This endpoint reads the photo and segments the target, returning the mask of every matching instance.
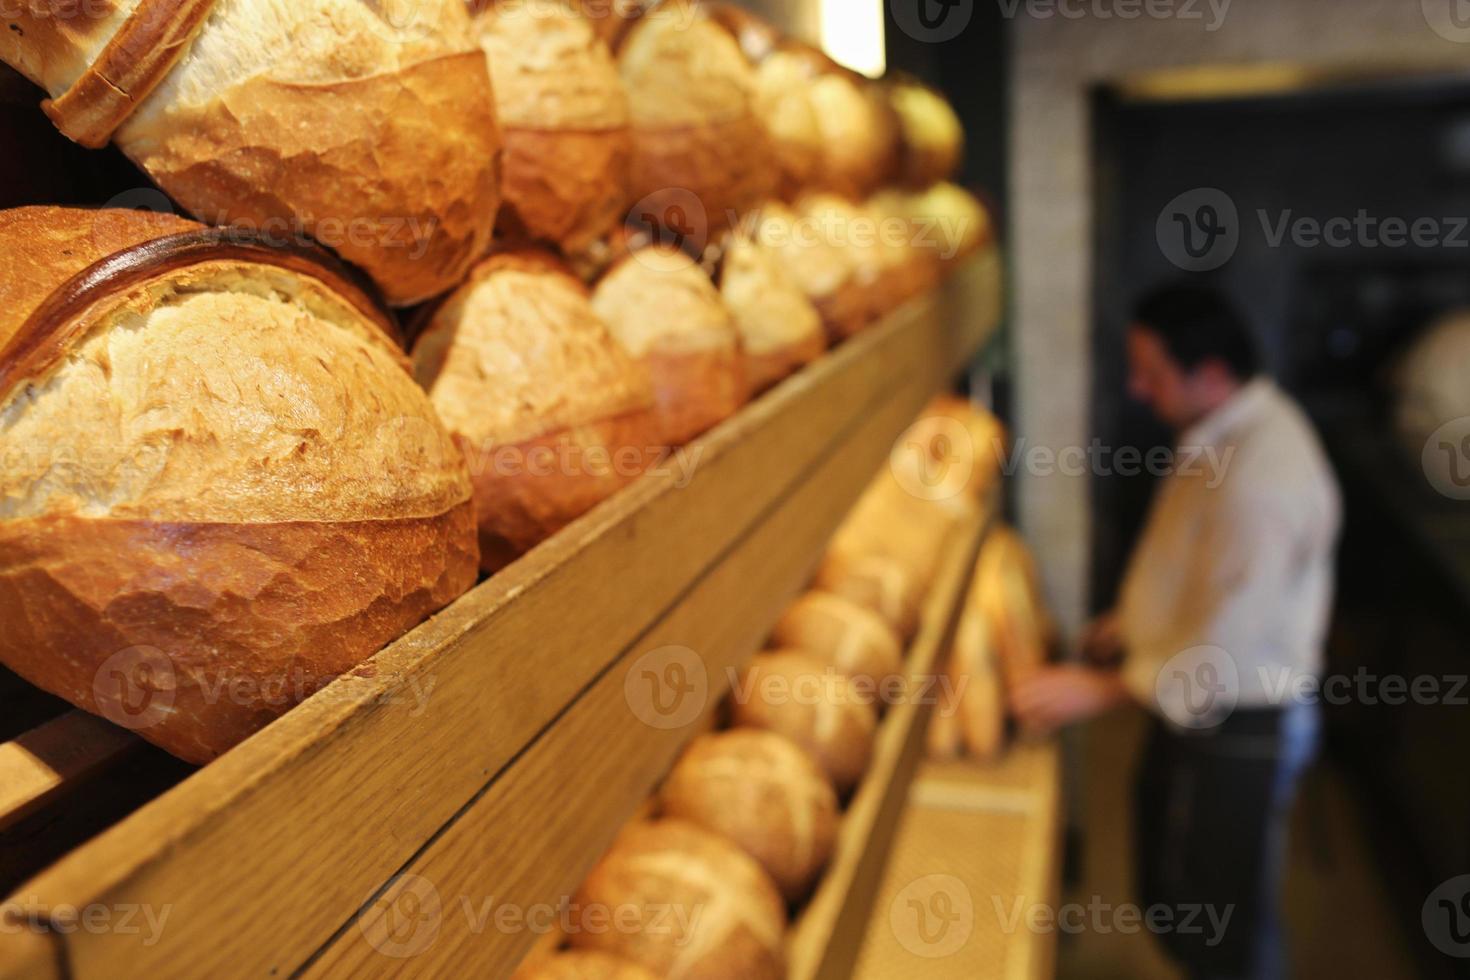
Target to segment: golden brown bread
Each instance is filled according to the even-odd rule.
[[[1053,630],[1041,593],[1038,573],[1029,548],[1012,527],[1000,526],[989,533],[978,557],[968,602],[985,616],[1000,672],[1006,689],[1010,690],[1045,664],[1049,654]]]
[[[816,119],[823,147],[823,156],[818,182],[822,188],[854,201],[861,200],[889,181],[896,173],[899,155],[899,134],[898,121],[880,86],[856,73],[836,65],[821,55],[808,53],[814,74],[806,91]]]
[[[684,751],[663,785],[659,798],[663,815],[690,821],[733,841],[764,867],[788,901],[799,901],[809,893],[831,856],[838,824],[838,800],[825,775],[802,749],[781,735],[755,729],[736,729],[697,737]]]
[[[734,725],[769,730],[791,739],[814,758],[840,793],[848,793],[861,779],[869,766],[877,721],[875,692],[866,691],[822,660],[798,650],[775,650],[760,654],[741,672],[732,689],[731,717]]]
[[[484,567],[492,572],[551,535],[636,478],[661,456],[662,443],[647,373],[623,351],[589,305],[586,289],[549,254],[531,249],[497,254],[481,263],[468,280],[439,307],[412,349],[416,375],[466,455],[474,489]]]
[[[730,238],[724,250],[720,274],[720,296],[738,331],[744,356],[746,380],[753,394],[763,391],[821,356],[827,347],[821,318],[813,304],[782,268],[777,254],[760,243],[743,225]]]
[[[982,502],[1000,480],[1007,450],[1007,432],[996,416],[961,396],[941,395],[933,399],[917,423],[907,433],[908,446],[918,452],[935,468],[927,482],[936,496],[963,490]]]
[[[141,736],[193,762],[213,758],[473,585],[476,560],[468,477],[458,453],[387,333],[351,298],[356,290],[329,270],[222,241],[220,234],[169,216],[34,207],[0,214],[0,248],[17,257],[16,273],[0,283],[0,449],[8,463],[0,475],[0,616],[10,627],[0,635],[0,662],[48,690],[137,730]]]
[[[913,251],[941,265],[952,265],[995,244],[995,233],[988,211],[973,194],[952,183],[941,182],[917,192],[892,189],[881,192],[869,200],[868,206],[880,215],[909,224],[907,233]]]
[[[565,950],[523,965],[513,975],[512,980],[658,980],[657,975],[638,965],[622,958],[595,951]]]
[[[1006,697],[994,644],[994,629],[990,612],[972,589],[959,619],[947,669],[950,697],[936,710],[953,717],[967,754],[975,758],[988,761],[997,757],[1004,748],[1007,713]]]
[[[627,101],[611,53],[591,25],[568,4],[545,0],[533,4],[517,0],[499,0],[488,5],[476,18],[477,33],[489,60],[504,145],[502,228],[511,236],[547,241],[571,253],[581,252],[610,231],[622,218],[627,208],[631,141]]]
[[[0,56],[50,93],[53,112],[82,122],[67,131],[95,143],[97,118],[118,122],[110,138],[184,208],[210,224],[241,224],[279,241],[311,236],[367,270],[391,301],[406,304],[437,294],[457,282],[488,245],[499,198],[497,163],[499,147],[488,69],[470,31],[469,16],[460,0],[253,0],[216,0],[195,28],[137,29],[139,21],[170,20],[179,0],[96,0],[82,17],[68,0],[39,0],[19,6],[7,32],[0,32]],[[118,87],[135,87],[119,102]]]
[[[786,609],[772,631],[770,642],[779,647],[799,649],[879,692],[891,688],[902,679],[903,655],[899,639],[882,617],[867,607],[835,594],[813,590],[801,596]]]
[[[701,268],[680,250],[648,246],[623,259],[596,285],[591,305],[625,350],[648,368],[653,381],[664,441],[670,445],[683,445],[736,412],[749,398],[737,331],[715,288]]]
[[[703,209],[702,224],[711,230],[724,227],[774,192],[778,174],[765,131],[754,110],[754,74],[729,31],[707,17],[694,0],[664,0],[631,24],[616,47],[619,70],[629,101],[634,143],[630,194],[645,212],[662,217],[670,207],[671,194],[692,194]]]
[[[574,948],[602,950],[629,959],[670,980],[725,977],[746,980],[780,980],[785,974],[783,943],[786,915],[778,890],[758,863],[725,838],[680,819],[636,823],[625,828],[574,896],[573,907],[581,914],[570,931]],[[607,925],[615,911],[620,927]]]
[[[887,95],[898,121],[901,150],[901,178],[909,187],[924,188],[934,183],[952,179],[959,167],[964,149],[964,133],[959,118],[944,97],[931,88],[912,80],[900,80],[888,85]]]

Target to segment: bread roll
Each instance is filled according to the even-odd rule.
[[[773,629],[771,643],[779,647],[798,648],[880,693],[902,679],[903,657],[899,639],[881,616],[865,606],[832,593],[811,591],[798,598],[782,615]]]
[[[921,578],[899,561],[881,554],[849,552],[830,548],[823,558],[814,581],[814,587],[842,597],[879,615],[902,641],[906,642],[914,636],[918,629],[925,592],[925,584]]]
[[[837,287],[814,299],[831,338],[835,342],[850,338],[901,304],[914,290],[906,277],[905,256],[896,256],[884,247],[882,218],[860,205],[834,194],[812,194],[797,202],[797,211],[806,235],[816,235],[828,242],[841,253],[845,276]]]
[[[838,245],[838,236],[811,219],[801,217],[793,210],[778,202],[768,201],[751,218],[750,223],[755,239],[776,257],[781,268],[818,310],[824,321],[853,273],[853,256]]]
[[[509,236],[547,241],[570,253],[583,252],[620,222],[628,205],[628,172],[631,150],[627,100],[609,49],[585,19],[560,0],[495,0],[476,17],[476,29],[490,64],[504,145],[501,226]]]
[[[729,31],[708,18],[694,0],[664,0],[628,27],[617,48],[619,71],[629,98],[634,144],[631,177],[632,196],[643,212],[685,234],[683,223],[692,221],[711,231],[731,225],[734,218],[773,194],[778,174],[764,128],[754,110],[754,74]],[[692,194],[704,214],[690,215],[682,200]]]
[[[868,203],[874,210],[886,216],[897,216],[908,221],[910,228],[909,234],[913,247],[941,265],[952,265],[995,244],[994,231],[988,211],[974,195],[952,183],[938,183],[919,193],[890,190],[877,195]]]
[[[818,183],[822,177],[825,154],[822,126],[810,93],[811,79],[803,69],[800,57],[779,49],[757,63],[755,69],[755,106],[757,114],[766,128],[779,169],[778,193],[783,199],[792,200]]]
[[[840,793],[846,793],[859,782],[869,766],[876,726],[875,694],[861,690],[853,681],[821,660],[802,651],[780,650],[760,654],[741,673],[732,692],[732,719],[735,725],[769,730],[785,736],[807,751],[818,763]]]
[[[821,318],[813,304],[781,267],[779,257],[744,228],[732,236],[725,249],[720,274],[720,295],[740,336],[747,384],[754,394],[765,390],[820,357],[826,349],[826,338]]]
[[[391,325],[349,281],[300,253],[252,247],[172,215],[27,207],[0,214],[0,247],[11,264],[0,291],[0,610],[0,661],[41,688],[120,723],[185,760],[201,762],[217,756],[459,595],[474,583],[476,558],[470,485],[463,461],[390,337]]]
[[[1041,667],[1048,658],[1052,629],[1041,595],[1038,574],[1029,549],[1013,529],[1003,526],[989,531],[978,558],[968,603],[980,610],[985,617],[1002,677],[1008,690]]]
[[[733,841],[763,866],[789,902],[798,901],[807,895],[832,855],[838,820],[838,801],[824,773],[802,749],[781,735],[754,729],[739,729],[698,737],[688,746],[663,785],[659,799],[665,815],[690,821]]]
[[[901,148],[901,179],[912,188],[924,188],[934,183],[951,179],[959,168],[964,148],[964,132],[958,116],[945,98],[933,89],[913,81],[903,80],[888,86],[888,97],[898,122]]]
[[[662,443],[648,374],[624,352],[592,310],[585,287],[547,253],[522,249],[490,257],[437,310],[413,348],[414,371],[468,459],[478,517],[482,564],[490,572],[505,565],[632,481],[658,459]]]
[[[746,980],[778,980],[784,976],[783,935],[787,919],[778,890],[758,863],[725,838],[685,821],[667,819],[635,823],[624,830],[575,895],[573,908],[582,915],[570,932],[574,948],[604,950],[638,963],[668,980],[725,977]],[[636,928],[606,924],[629,921],[630,909],[636,911]]]
[[[978,502],[984,501],[1000,480],[1007,450],[1007,436],[1005,428],[993,414],[958,396],[939,396],[932,401],[921,418],[908,431],[902,453],[912,452],[920,455],[909,462],[928,468],[918,476],[936,497],[965,492]]]
[[[524,965],[513,974],[512,980],[658,980],[658,975],[625,959],[595,951],[567,950]]]
[[[937,708],[938,714],[954,718],[966,751],[971,757],[988,761],[997,757],[1004,747],[1007,712],[1005,692],[994,645],[994,629],[989,610],[972,592],[960,616],[946,672],[949,684],[945,699]]]
[[[628,353],[647,368],[653,380],[663,440],[670,445],[683,445],[737,411],[749,399],[738,335],[733,321],[708,277],[687,255],[673,248],[647,247],[620,261],[595,287],[591,306]]]
[[[489,75],[461,0],[174,0],[109,0],[80,18],[69,0],[37,0],[17,5],[0,40],[0,56],[50,93],[44,108],[65,134],[89,147],[115,143],[186,210],[211,224],[240,224],[278,240],[308,234],[368,271],[392,302],[406,304],[432,296],[456,284],[488,246],[499,199],[497,165],[499,146]]]
[[[862,200],[889,181],[896,174],[899,154],[899,131],[897,119],[880,87],[856,73],[832,64],[818,73],[806,92],[816,118],[823,146],[819,186],[853,201]]]

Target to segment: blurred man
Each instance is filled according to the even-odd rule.
[[[1205,287],[1186,285],[1157,290],[1140,301],[1127,337],[1131,392],[1179,434],[1173,469],[1160,483],[1147,523],[1128,566],[1117,608],[1088,627],[1081,644],[1087,663],[1050,668],[1020,686],[1014,696],[1016,715],[1031,730],[1050,731],[1131,701],[1148,709],[1153,719],[1137,782],[1135,838],[1139,896],[1144,907],[1165,907],[1172,918],[1158,936],[1191,977],[1279,978],[1286,975],[1278,902],[1288,814],[1297,781],[1315,753],[1317,706],[1299,695],[1319,676],[1333,585],[1333,560],[1340,519],[1339,490],[1318,439],[1300,409],[1260,372],[1249,329],[1221,295]],[[1186,930],[1182,922],[1193,909],[1200,929]],[[1211,917],[1228,925],[1211,930]]]

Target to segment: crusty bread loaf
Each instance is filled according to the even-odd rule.
[[[489,60],[504,147],[502,229],[512,237],[547,241],[570,253],[581,253],[621,221],[628,205],[628,178],[631,150],[627,100],[609,49],[585,19],[560,0],[495,0],[476,17],[477,34]]]
[[[879,86],[854,72],[831,65],[815,77],[807,91],[821,133],[823,157],[819,181],[821,186],[853,201],[861,200],[889,181],[896,174],[899,149],[898,121]]]
[[[63,0],[19,4],[8,31],[0,32],[0,58],[21,70],[53,96],[47,108],[64,133],[93,146],[112,140],[185,209],[211,224],[239,223],[277,239],[308,234],[369,271],[390,301],[407,304],[437,294],[459,281],[488,245],[498,206],[498,141],[488,70],[470,32],[469,16],[461,0],[104,0],[83,6]]]
[[[739,675],[732,691],[731,714],[734,725],[765,729],[787,737],[807,751],[817,762],[840,793],[846,793],[860,781],[870,762],[877,719],[875,693],[863,689],[822,660],[798,650],[775,650],[758,655]]]
[[[785,975],[783,944],[786,916],[778,890],[759,864],[727,839],[686,821],[665,819],[627,826],[574,896],[573,909],[581,915],[570,931],[574,948],[604,950],[640,964],[668,980],[697,980],[701,978],[740,978],[744,980],[778,980]]]
[[[778,254],[764,245],[744,226],[731,236],[725,248],[720,273],[720,295],[741,338],[747,384],[753,393],[761,392],[822,355],[826,348],[826,337],[820,315],[810,300],[782,268]]]
[[[598,951],[566,950],[524,965],[513,974],[512,980],[658,980],[658,975],[628,960]]]
[[[687,255],[673,248],[646,247],[620,260],[595,288],[591,306],[628,353],[646,366],[652,377],[664,441],[675,446],[684,444],[736,412],[749,398],[738,334],[733,321],[708,277]]]
[[[732,219],[771,195],[777,182],[777,171],[764,127],[754,111],[755,76],[733,37],[722,26],[707,17],[694,0],[663,0],[628,27],[617,47],[618,68],[629,99],[634,143],[630,194],[645,213],[674,225],[666,212],[677,211],[679,221],[694,220],[713,230],[732,224]],[[704,212],[691,218],[681,203],[691,193]]]
[[[965,492],[978,502],[984,502],[1001,477],[1006,455],[1007,434],[1004,427],[993,414],[958,396],[942,395],[933,399],[919,420],[905,433],[904,444],[895,453],[897,464],[908,468],[913,482],[909,485],[936,499]]]
[[[481,560],[487,570],[500,568],[628,484],[658,459],[663,444],[647,372],[618,345],[591,307],[585,288],[548,253],[535,250],[503,252],[482,262],[467,281],[439,307],[412,349],[416,375],[468,458],[480,530]]]
[[[952,183],[940,182],[918,192],[890,189],[876,195],[867,203],[876,213],[908,222],[912,249],[943,265],[952,265],[995,244],[994,231],[988,211],[973,194]]]
[[[39,686],[120,723],[186,760],[203,761],[216,756],[473,585],[476,553],[469,479],[459,454],[368,299],[339,275],[298,255],[252,248],[170,215],[31,207],[0,214],[0,246],[13,264],[0,285],[0,452],[0,618],[0,661]]]
[[[994,644],[995,627],[985,603],[977,601],[973,590],[965,604],[958,623],[946,672],[949,682],[946,700],[936,708],[938,715],[953,718],[967,754],[975,758],[988,761],[998,756],[1004,747],[1007,715],[1006,695]]]
[[[902,678],[903,656],[899,638],[880,615],[863,605],[831,593],[814,590],[801,596],[786,609],[772,631],[771,644],[781,647],[800,649],[879,692],[893,688]]]
[[[736,729],[698,737],[688,746],[662,786],[658,800],[665,815],[689,821],[721,835],[737,844],[764,867],[788,901],[797,902],[807,895],[830,858],[838,824],[838,803],[834,790],[811,757],[784,736],[756,729]]]
[[[964,134],[962,125],[954,110],[942,95],[927,86],[911,80],[900,80],[891,84],[886,91],[898,122],[901,151],[900,171],[903,182],[912,188],[924,188],[934,183],[952,179],[959,167],[964,149]]]
[[[908,294],[901,261],[897,260],[884,248],[881,217],[837,194],[822,193],[804,196],[796,205],[802,236],[818,236],[841,253],[845,276],[840,286],[814,299],[832,341],[836,342],[853,336],[899,305]]]
[[[822,126],[810,93],[811,79],[805,71],[799,58],[788,52],[777,50],[755,65],[755,110],[766,128],[779,169],[778,193],[783,199],[792,200],[821,180],[825,156]]]
[[[1038,573],[1029,548],[1012,527],[1000,526],[989,532],[979,555],[967,604],[978,608],[985,617],[1003,681],[1008,691],[1040,668],[1048,658],[1053,630],[1041,593]]]

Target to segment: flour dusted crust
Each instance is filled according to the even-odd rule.
[[[755,729],[738,729],[702,736],[692,741],[672,770],[659,793],[663,814],[691,821],[736,843],[763,866],[789,901],[798,901],[808,894],[833,853],[839,815],[836,794],[819,767],[801,748],[781,735]]]
[[[625,829],[573,897],[574,908],[594,913],[620,909],[636,911],[638,928],[573,928],[571,938],[574,948],[602,950],[630,960],[670,980],[704,977],[738,977],[744,980],[780,980],[785,974],[783,943],[786,913],[778,890],[758,863],[725,838],[681,819],[640,822]]]
[[[510,0],[490,4],[476,17],[475,28],[490,64],[505,150],[503,187],[506,199],[500,225],[511,235],[552,242],[569,252],[581,252],[610,231],[622,218],[628,203],[628,182],[632,146],[627,99],[610,52],[587,19],[561,0]]]
[[[671,445],[682,445],[734,413],[749,399],[737,329],[709,278],[687,255],[672,248],[648,247],[625,257],[599,282],[592,297],[593,309],[625,349],[648,368],[654,387],[665,439]]]
[[[814,305],[781,266],[779,256],[743,230],[731,237],[724,253],[720,277],[720,295],[738,330],[745,358],[746,379],[753,393],[762,391],[821,356],[827,347],[821,317]]]
[[[145,91],[112,139],[190,213],[212,224],[239,223],[284,238],[308,234],[368,271],[390,301],[407,305],[455,285],[488,245],[499,200],[497,162],[500,145],[487,66],[471,34],[469,16],[460,0],[217,0],[157,85]],[[0,44],[0,56],[60,99],[86,72],[139,5],[137,0],[97,0],[86,17],[66,16],[67,0],[40,0],[25,5]]]
[[[415,372],[468,458],[480,526],[482,560],[490,570],[504,565],[633,480],[659,458],[662,442],[647,371],[623,350],[589,304],[586,289],[548,253],[529,249],[498,254],[482,263],[467,282],[444,302],[414,346]]]
[[[0,663],[79,706],[128,724],[113,657],[127,651],[149,650],[148,677],[123,677],[169,708],[137,722],[138,734],[193,762],[213,758],[473,585],[476,554],[468,475],[452,441],[381,327],[338,292],[339,280],[238,257],[159,267],[146,277],[95,286],[61,324],[39,314],[83,272],[148,243],[205,230],[170,216],[33,207],[0,214],[0,248],[22,259],[0,288],[0,371],[21,364],[0,386],[0,449],[7,461],[0,485]],[[232,681],[245,683],[246,695],[219,697]],[[37,337],[62,338],[36,348]]]

